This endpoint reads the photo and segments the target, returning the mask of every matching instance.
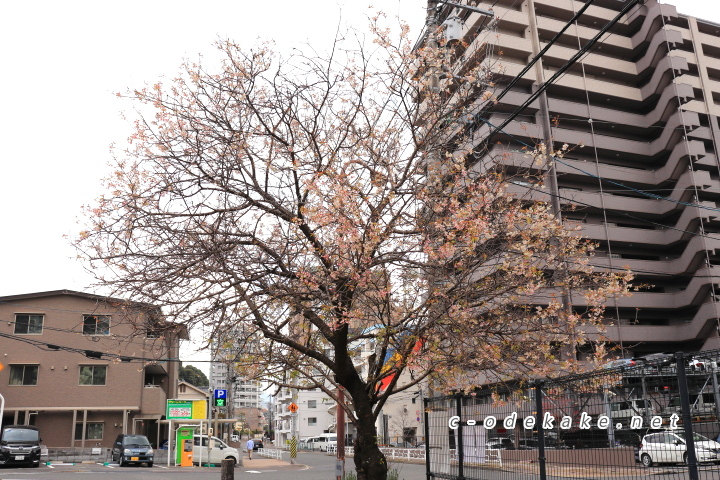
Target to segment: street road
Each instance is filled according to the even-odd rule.
[[[156,465],[151,468],[134,466],[121,468],[117,465],[104,465],[100,462],[92,464],[60,465],[42,465],[38,468],[0,468],[0,480],[86,480],[90,479],[115,480],[151,480],[155,477],[159,480],[220,480],[220,467],[199,467],[185,468]],[[238,467],[234,470],[236,480],[335,480],[335,458],[319,452],[298,452],[297,465],[258,468]],[[661,477],[665,480],[685,480],[687,476],[687,469],[677,466],[661,466],[645,468],[638,465],[635,469],[629,469],[604,478],[615,480],[635,480],[642,478]],[[484,469],[476,471],[469,469],[465,472],[468,478],[480,478],[484,480],[538,480],[538,476],[524,470],[521,472],[509,466],[502,469]],[[390,463],[390,467],[398,471],[400,480],[425,480],[425,464]],[[720,466],[703,464],[700,468],[700,480],[720,480]],[[588,468],[587,472],[577,472],[577,479],[596,479],[598,472]],[[346,472],[354,472],[353,459],[349,457],[346,461]],[[548,475],[550,480],[568,480],[563,478]]]
[[[91,479],[114,480],[150,480],[154,477],[159,479],[198,480],[220,480],[220,467],[194,467],[190,468],[170,467],[156,464],[151,468],[140,466],[132,466],[120,468],[117,464],[105,465],[99,463],[70,465],[42,465],[37,468],[0,468],[0,480],[86,480]],[[236,467],[235,472],[235,480],[255,479],[260,480],[335,480],[335,457],[318,452],[299,452],[296,465],[281,466],[254,470],[246,467]],[[400,480],[416,480],[425,478],[425,465],[395,463],[390,466],[400,472]],[[347,458],[346,463],[346,472],[354,471],[353,458]],[[289,458],[284,456],[285,461]]]

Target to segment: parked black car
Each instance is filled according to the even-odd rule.
[[[0,465],[22,465],[38,467],[40,463],[41,450],[40,445],[41,440],[39,431],[37,427],[25,425],[9,425],[2,428],[0,435]]]
[[[118,462],[121,467],[130,464],[146,463],[148,467],[153,467],[154,452],[150,443],[146,436],[142,435],[136,435],[120,434],[113,445],[111,454],[113,462]]]
[[[256,451],[261,448],[264,448],[262,440],[257,439],[253,439],[253,441],[254,445],[253,450]]]

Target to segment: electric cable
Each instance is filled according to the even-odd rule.
[[[551,157],[559,163],[579,171],[586,176],[604,181],[634,192],[646,197],[661,200],[680,205],[699,208],[716,212],[720,212],[720,208],[715,208],[689,202],[684,202],[659,195],[654,194],[628,186],[622,183],[618,182],[593,174],[582,169],[569,164],[565,162],[555,155]],[[522,145],[532,149],[536,148],[535,147],[521,140],[516,136],[502,129],[505,127],[496,127],[487,118],[479,117],[482,121],[511,138]]]
[[[586,44],[562,66],[554,73],[552,77],[545,82],[520,106],[498,127],[493,131],[482,141],[487,144],[495,134],[506,126],[514,119],[515,115],[523,110],[533,102],[567,70],[578,61],[577,60],[590,50],[594,44],[632,8],[642,0],[630,0],[627,4],[614,19],[609,22]]]

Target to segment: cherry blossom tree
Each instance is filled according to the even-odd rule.
[[[192,328],[211,329],[208,344],[231,335],[235,361],[244,376],[271,381],[277,386],[322,389],[333,400],[341,387],[347,399],[342,405],[357,431],[354,462],[359,479],[385,479],[388,467],[377,443],[376,419],[389,396],[430,381],[438,389],[470,388],[476,381],[545,374],[572,367],[572,359],[558,355],[556,346],[588,343],[600,330],[604,299],[625,292],[628,276],[594,271],[587,265],[593,246],[557,220],[543,203],[507,192],[513,176],[530,176],[534,170],[508,172],[495,164],[478,166],[467,120],[470,109],[493,101],[492,66],[480,61],[465,71],[452,73],[450,50],[440,40],[415,49],[404,26],[398,36],[381,26],[382,15],[373,21],[373,42],[338,39],[327,56],[308,52],[283,59],[267,44],[247,51],[229,41],[218,44],[225,61],[214,70],[188,62],[176,79],[120,95],[137,104],[138,118],[127,148],[114,154],[115,172],[107,181],[107,194],[86,210],[87,225],[74,242],[101,282],[118,295],[162,306],[168,318]],[[526,152],[531,159],[546,160],[543,148]],[[561,301],[562,291],[572,292],[572,308]]]

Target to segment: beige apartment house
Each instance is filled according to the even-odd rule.
[[[583,234],[598,243],[597,255],[591,261],[600,269],[631,268],[642,288],[631,296],[608,303],[606,336],[625,358],[655,352],[678,351],[689,352],[719,348],[718,323],[720,316],[720,125],[720,18],[704,20],[683,15],[674,5],[649,0],[633,5],[578,61],[552,82],[546,92],[553,144],[581,145],[556,164],[559,203],[567,226],[580,226]],[[496,103],[479,99],[467,105],[469,139],[482,161],[500,162],[510,174],[529,168],[541,181],[514,181],[510,188],[517,194],[551,202],[547,171],[533,165],[521,149],[544,141],[540,98],[533,101],[500,131],[483,150],[480,143],[562,67],[632,1],[594,0],[576,21],[570,22],[587,1],[571,0],[460,0],[462,4],[493,10],[494,18],[446,3],[429,0],[428,24],[442,26],[449,41],[447,50],[454,58],[454,71],[442,76],[443,82],[472,63],[486,62],[494,71],[496,97],[568,23],[572,23],[543,56],[540,76],[534,66]],[[574,306],[582,307],[582,298],[571,298]],[[536,35],[540,46],[532,47]]]
[[[159,308],[75,291],[59,290],[53,291],[0,297],[0,392],[6,402],[1,424],[29,424],[39,427],[44,444],[50,447],[110,447],[118,434],[125,433],[145,434],[155,446],[167,438],[167,426],[157,422],[164,418],[167,398],[177,398],[179,362],[169,360],[178,358],[179,340],[188,338],[185,329],[164,321]]]

